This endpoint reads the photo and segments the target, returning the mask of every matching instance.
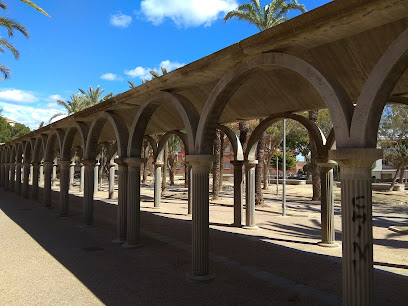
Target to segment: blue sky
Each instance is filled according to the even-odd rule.
[[[201,58],[259,32],[256,27],[245,22],[234,20],[224,23],[222,19],[228,11],[248,0],[140,0],[136,1],[124,0],[119,1],[107,0],[92,1],[40,0],[34,1],[53,17],[49,18],[17,0],[4,0],[8,8],[7,12],[0,12],[1,15],[14,19],[27,27],[31,35],[29,40],[18,33],[10,40],[21,53],[20,60],[15,60],[10,51],[0,55],[0,63],[9,67],[12,73],[10,79],[0,82],[0,106],[3,110],[3,115],[36,129],[42,120],[48,125],[48,119],[57,112],[65,112],[55,103],[56,99],[68,100],[70,95],[80,92],[78,88],[86,89],[90,86],[104,88],[106,92],[120,93],[129,89],[127,79],[139,85],[143,79],[149,76],[148,70],[159,70],[161,65],[172,70]],[[302,0],[309,11],[328,2],[328,0]],[[0,36],[6,36],[4,29],[0,29]],[[271,1],[261,1],[264,6]]]

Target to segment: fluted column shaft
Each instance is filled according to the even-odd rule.
[[[259,161],[254,160],[250,161],[245,161],[246,186],[246,221],[245,228],[256,228],[255,221],[255,167],[258,162]]]
[[[33,180],[33,167],[31,164],[30,168],[29,179],[29,184],[31,184],[32,186]]]
[[[41,162],[39,172],[39,185],[44,186],[44,167],[43,162]]]
[[[109,199],[113,199],[114,198],[114,194],[115,176],[115,165],[114,163],[110,163],[109,166]]]
[[[122,246],[127,247],[134,247],[140,245],[140,182],[140,166],[143,162],[143,159],[135,157],[136,158],[126,158],[125,161],[128,166],[128,177],[127,200],[127,242]]]
[[[161,176],[163,164],[164,163],[156,162],[154,164],[154,206],[155,208],[159,208],[161,205],[161,192],[162,192],[161,188],[162,178]]]
[[[15,190],[16,194],[21,195],[21,177],[22,163],[18,162],[20,163],[16,163],[16,171],[15,186]]]
[[[69,196],[70,174],[71,162],[69,161],[61,161],[60,159],[59,163],[60,177],[60,198],[59,215],[61,216],[65,216],[68,214],[69,208]]]
[[[117,242],[125,242],[127,235],[127,206],[128,172],[128,167],[126,163],[125,163],[123,159],[115,159],[115,161],[118,165],[118,203],[117,226]]]
[[[81,163],[80,168],[80,184],[79,191],[82,192],[83,192],[84,188],[84,167],[83,163]]]
[[[0,167],[0,186],[3,187],[4,187],[4,178],[5,164],[1,164]]]
[[[94,167],[94,177],[93,175],[94,181],[94,193],[95,195],[98,191],[99,190],[98,181],[99,174],[98,174],[100,163],[97,161]],[[102,176],[101,179],[102,181]]]
[[[234,221],[233,225],[236,226],[241,227],[242,225],[243,201],[243,169],[244,161],[237,161],[235,160],[230,163],[234,166],[233,172],[234,176]]]
[[[186,164],[187,169],[188,183],[188,191],[187,189],[188,197],[188,213],[189,215],[192,214],[192,182],[191,178],[192,174],[192,168],[191,164],[187,163]]]
[[[75,168],[75,161],[73,160],[71,160],[69,170],[69,190],[72,190],[74,182]]]
[[[84,168],[84,181],[83,214],[83,222],[85,226],[89,226],[93,225],[93,207],[94,185],[94,177],[96,160],[87,160],[89,161],[84,160],[83,162]]]
[[[29,192],[29,184],[30,170],[31,166],[30,163],[24,163],[23,166],[23,182],[22,195],[24,198],[28,198]]]
[[[213,156],[205,155],[189,155],[185,158],[192,167],[191,181],[192,185],[192,203],[193,207],[192,222],[192,270],[191,277],[194,279],[211,278],[209,271],[209,174]]]
[[[45,162],[43,163],[44,173],[44,206],[47,207],[51,207],[51,185],[52,173],[54,165],[53,162]]]
[[[334,216],[334,204],[333,181],[333,167],[337,164],[333,161],[325,160],[316,160],[320,170],[321,184],[321,231],[322,241],[317,244],[324,247],[336,247],[339,245],[335,241]]]
[[[10,164],[7,163],[5,166],[4,181],[4,188],[5,190],[9,190],[9,186],[10,170]]]
[[[16,167],[15,163],[10,163],[10,170],[9,185],[9,189],[10,191],[14,191],[15,189],[15,167]]]
[[[37,200],[38,200],[38,195],[39,177],[40,163],[33,163],[32,166],[33,171],[32,178],[32,188],[31,195],[32,199]]]
[[[382,151],[375,149],[339,149],[329,152],[329,157],[339,163],[341,167],[341,182],[342,228],[343,256],[342,260],[343,270],[343,301],[344,305],[373,305],[373,247],[372,224],[372,200],[371,167],[376,160],[382,158]]]
[[[54,161],[52,171],[52,186],[54,186],[56,182],[57,178],[57,166],[58,166],[57,162],[57,158],[55,158]]]

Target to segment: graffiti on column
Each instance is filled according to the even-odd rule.
[[[362,233],[363,227],[367,220],[367,215],[365,211],[366,206],[364,203],[365,196],[357,196],[352,198],[353,211],[352,218],[353,223],[358,223],[358,228],[357,237],[360,238]],[[366,244],[362,247],[356,240],[353,244],[353,251],[356,257],[358,252],[358,258],[365,261],[367,258],[367,254],[369,251],[369,246],[370,245]],[[356,266],[356,259],[353,259],[354,266]]]

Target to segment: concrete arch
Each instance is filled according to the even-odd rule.
[[[325,143],[326,150],[330,150],[333,149],[334,144],[336,140],[335,137],[335,133],[333,128],[332,128],[326,140],[326,145]]]
[[[182,119],[187,133],[188,143],[188,149],[190,154],[194,153],[194,143],[199,117],[198,113],[190,101],[186,98],[180,95],[173,94],[166,92],[161,92],[156,95],[143,104],[138,111],[133,122],[130,132],[130,138],[128,146],[128,157],[141,157],[141,151],[143,139],[147,126],[152,116],[159,106],[165,103],[170,103],[176,108]]]
[[[144,138],[150,145],[153,151],[153,155],[155,159],[157,156],[157,154],[158,144],[154,138],[148,135],[145,135]]]
[[[15,145],[11,145],[9,152],[9,162],[11,163],[15,163],[16,161],[16,145],[14,144]]]
[[[95,119],[89,129],[88,135],[86,141],[86,145],[84,151],[84,160],[94,160],[96,157],[96,151],[98,144],[98,140],[100,136],[103,126],[108,122],[111,124],[114,130],[116,138],[119,158],[123,158],[126,157],[126,150],[128,143],[128,130],[121,116],[113,112],[106,111],[99,114]]]
[[[49,162],[53,161],[54,157],[54,153],[55,141],[57,141],[58,148],[59,152],[62,152],[62,145],[64,137],[64,131],[61,129],[55,129],[47,138],[46,148],[45,153],[44,161]]]
[[[242,145],[238,137],[231,129],[226,126],[222,125],[218,125],[218,129],[219,129],[226,135],[229,140],[233,150],[234,154],[234,160],[238,160],[240,161],[244,160],[244,154],[243,150]]]
[[[358,100],[352,121],[350,141],[350,145],[354,147],[365,148],[376,148],[378,127],[384,107],[399,79],[408,68],[408,29],[406,29],[388,48],[382,56],[370,74],[368,79],[363,88]]]
[[[182,142],[184,147],[185,153],[187,155],[189,154],[188,139],[188,138],[186,134],[178,130],[173,130],[175,131],[170,131],[164,134],[160,139],[156,153],[157,154],[153,156],[155,161],[163,162],[163,153],[162,155],[165,146],[168,140],[172,135],[176,135],[180,138]]]
[[[264,131],[271,125],[276,122],[283,119],[291,119],[296,121],[303,125],[310,133],[314,140],[317,148],[318,158],[326,158],[328,153],[325,147],[326,140],[322,132],[314,122],[307,118],[303,116],[295,114],[288,113],[276,114],[270,116],[262,121],[255,129],[252,133],[248,141],[247,148],[245,155],[245,160],[256,160],[256,145]]]
[[[353,105],[345,90],[310,64],[299,58],[288,54],[272,52],[254,57],[247,62],[241,64],[222,78],[215,87],[207,101],[202,113],[198,127],[196,142],[196,153],[203,154],[212,154],[212,143],[215,136],[215,130],[218,125],[219,118],[228,102],[235,92],[240,88],[242,84],[253,76],[260,70],[265,70],[280,67],[288,69],[297,73],[309,82],[315,88],[322,98],[330,112],[335,130],[339,131],[338,136],[339,140],[346,142],[349,138],[349,130],[353,113]]]
[[[66,161],[71,160],[71,155],[72,147],[75,135],[78,133],[80,135],[82,147],[85,148],[86,143],[86,139],[88,135],[89,129],[87,125],[85,123],[81,122],[75,122],[75,125],[68,129],[64,136],[61,153],[61,160]]]
[[[16,148],[16,162],[18,163],[22,163],[24,150],[24,145],[21,141],[20,143],[15,144]]]
[[[40,137],[36,138],[33,153],[33,162],[39,162],[43,159],[45,158],[46,146],[48,136],[46,135],[41,135]],[[40,153],[42,150],[43,156],[40,155]]]
[[[29,163],[33,162],[32,161],[33,155],[33,146],[35,143],[35,139],[31,139],[27,141],[26,140],[23,151],[24,157],[24,162]]]

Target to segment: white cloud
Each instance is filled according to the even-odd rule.
[[[110,24],[117,27],[127,28],[130,24],[132,21],[132,17],[125,14],[119,13],[112,15],[110,19]]]
[[[166,19],[172,20],[176,25],[188,27],[195,26],[199,26],[203,25],[208,26],[217,19],[224,16],[228,12],[238,7],[238,0],[158,0],[142,0],[141,5],[141,10],[147,19],[155,25],[159,25]]]
[[[100,76],[101,79],[109,81],[122,81],[123,79],[123,78],[115,74],[111,73],[105,73]]]
[[[132,70],[125,70],[124,73],[129,76],[133,78],[138,78],[142,80],[149,80],[153,77],[152,76],[149,72],[153,70],[155,71],[160,75],[162,74],[161,69],[160,67],[167,68],[165,69],[169,72],[185,65],[186,64],[176,62],[172,62],[168,60],[165,60],[160,63],[158,68],[151,68],[143,67],[139,66]]]
[[[13,103],[30,103],[35,102],[39,100],[32,92],[28,91],[12,89],[8,89],[6,90],[0,90],[0,101],[3,101]]]
[[[51,102],[55,102],[57,100],[64,100],[64,99],[61,95],[57,94],[53,94],[55,95],[51,95],[46,98],[47,101]]]

